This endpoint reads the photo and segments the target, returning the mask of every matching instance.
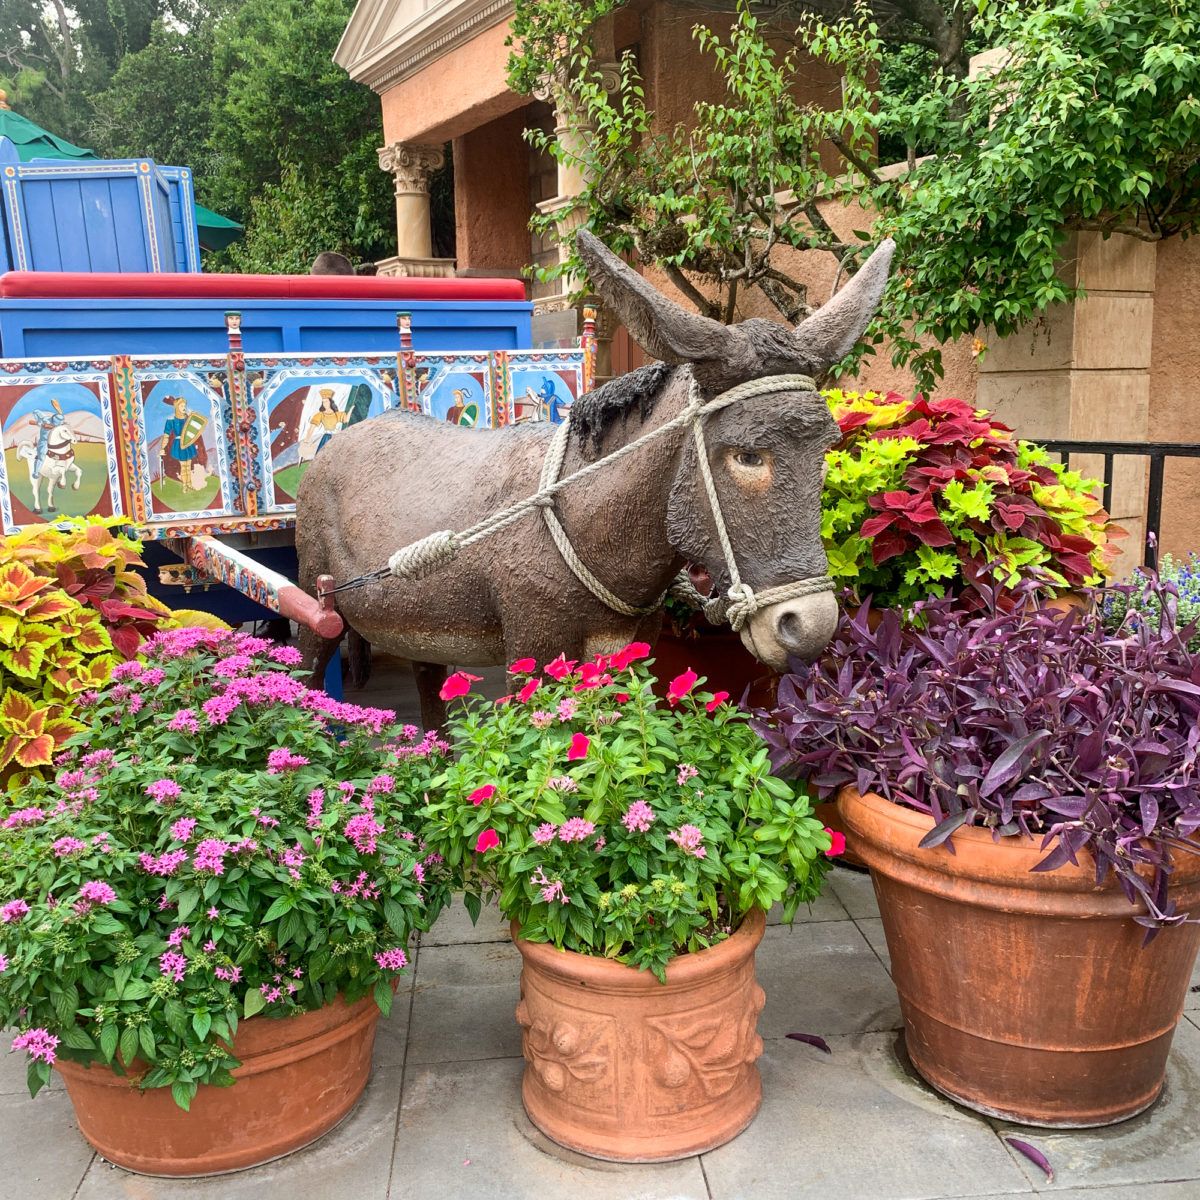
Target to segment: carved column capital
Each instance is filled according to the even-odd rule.
[[[395,176],[395,191],[398,196],[410,194],[428,194],[430,177],[445,164],[445,152],[441,146],[394,142],[378,148],[379,168]]]

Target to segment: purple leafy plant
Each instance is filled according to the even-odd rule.
[[[874,631],[866,611],[844,621],[823,659],[781,680],[776,712],[756,714],[756,728],[768,745],[775,771],[800,776],[824,799],[848,785],[933,816],[934,826],[921,845],[953,848],[952,835],[961,825],[990,828],[995,836],[1037,837],[1046,853],[1033,870],[1051,871],[1090,852],[1099,885],[1113,872],[1131,903],[1145,905],[1136,920],[1153,928],[1186,920],[1167,893],[1174,854],[1198,849],[1190,839],[1200,826],[1197,756],[1200,742],[1200,659],[1186,648],[1194,627],[1178,627],[1175,589],[1150,578],[1142,586],[1155,593],[1163,615],[1158,627],[1134,620],[1107,632],[1098,613],[1041,609],[1027,593],[1011,611],[1001,611],[984,584],[985,611],[966,614],[949,599],[917,604],[915,624],[903,627],[896,612],[887,610]]]

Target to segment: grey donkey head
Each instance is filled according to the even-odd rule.
[[[821,540],[821,496],[825,451],[838,441],[840,431],[816,391],[781,391],[745,399],[706,417],[704,428],[706,447],[730,541],[742,579],[757,592],[826,573],[827,562]],[[648,353],[670,364],[686,365],[705,398],[749,380],[790,373],[818,377],[853,348],[877,308],[885,286],[894,247],[891,240],[883,241],[851,281],[828,303],[795,328],[757,318],[730,327],[688,311],[666,297],[587,232],[579,232],[578,245],[594,289]],[[668,504],[667,525],[671,544],[686,561],[700,591],[723,594],[732,584],[697,464],[694,440],[686,438]],[[758,612],[742,629],[742,641],[761,660],[776,669],[785,670],[789,657],[813,658],[820,653],[836,627],[838,611],[832,592],[775,604]]]

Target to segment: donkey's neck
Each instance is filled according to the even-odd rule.
[[[683,563],[668,541],[666,520],[668,502],[686,429],[681,427],[660,436],[624,458],[596,472],[577,488],[567,488],[558,501],[562,520],[577,554],[602,583],[627,603],[636,606],[650,605],[664,592]],[[602,458],[677,417],[688,401],[691,375],[687,367],[671,370],[655,397],[650,414],[643,419],[636,405],[624,414],[614,414],[600,437],[598,453],[584,448],[581,436],[573,430],[562,472],[563,476],[598,458]]]

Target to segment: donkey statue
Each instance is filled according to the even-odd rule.
[[[495,665],[531,655],[542,662],[563,653],[574,660],[614,650],[633,640],[655,641],[662,618],[655,606],[684,565],[701,593],[725,594],[732,582],[728,550],[743,581],[758,592],[824,576],[828,566],[820,535],[824,455],[840,434],[812,380],[851,350],[879,305],[894,247],[884,241],[842,291],[794,329],[757,317],[729,327],[687,311],[663,295],[585,230],[577,241],[596,292],[656,362],[613,380],[576,401],[570,413],[561,477],[615,451],[697,404],[738,388],[737,401],[702,417],[702,439],[685,425],[672,429],[554,496],[553,511],[587,571],[624,604],[621,613],[584,586],[558,549],[538,508],[488,540],[465,546],[455,560],[424,579],[387,578],[338,594],[338,608],[353,637],[413,661],[427,727],[445,720],[438,694],[449,667]],[[301,586],[312,593],[319,575],[329,574],[339,583],[379,568],[400,548],[442,529],[461,529],[537,491],[545,457],[559,429],[544,423],[477,431],[394,410],[346,429],[317,456],[298,489],[297,538]],[[838,623],[837,602],[829,589],[762,606],[745,620],[740,635],[748,649],[771,668],[785,669],[791,656],[813,658],[823,649]],[[304,630],[301,644],[317,685],[337,646]],[[708,486],[714,485],[726,529],[722,539]],[[698,445],[706,448],[708,479],[698,463]]]

